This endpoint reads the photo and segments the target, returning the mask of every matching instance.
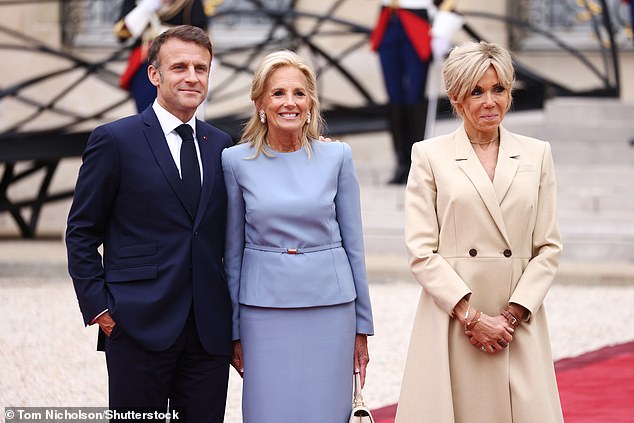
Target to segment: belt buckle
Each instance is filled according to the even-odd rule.
[[[288,253],[286,254],[289,254],[294,255],[299,254],[299,253],[297,248],[288,248],[286,252]]]

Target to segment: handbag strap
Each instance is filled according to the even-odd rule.
[[[354,373],[354,387],[353,404],[353,408],[359,406],[365,406],[362,393],[362,389],[361,384],[360,375],[357,371],[357,373]]]

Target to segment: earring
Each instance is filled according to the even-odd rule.
[[[311,113],[309,112],[307,112],[307,118],[306,123],[309,124],[310,124],[311,120]]]
[[[259,119],[262,124],[264,124],[266,121],[266,116],[264,111],[262,110],[260,110],[259,113]]]

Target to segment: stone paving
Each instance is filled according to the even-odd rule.
[[[103,354],[95,351],[96,328],[83,326],[71,282],[65,272],[64,249],[61,241],[0,242],[1,271],[0,279],[0,406],[107,406],[107,378]],[[589,271],[575,279],[573,269],[564,267],[563,276],[574,279],[573,283],[564,279],[555,284],[546,299],[554,358],[571,357],[606,346],[634,340],[634,326],[627,323],[634,320],[634,272]],[[389,268],[406,267],[404,259],[388,263],[384,256],[382,266],[369,255],[368,264],[377,334],[369,340],[371,359],[365,396],[367,403],[374,407],[391,404],[397,401],[413,316],[420,288],[404,271],[390,272]],[[240,423],[240,378],[232,371],[226,421],[230,423]],[[36,261],[25,260],[27,256],[36,257]],[[6,267],[7,259],[15,264]]]

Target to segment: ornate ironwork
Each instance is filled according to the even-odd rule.
[[[89,16],[105,24],[116,19],[112,1],[96,0],[0,0],[0,14],[4,5],[26,5],[36,3],[58,3],[66,20],[61,30],[66,48],[56,48],[29,35],[15,31],[5,24],[0,24],[0,51],[20,52],[53,58],[50,68],[33,67],[17,81],[1,82],[0,99],[4,107],[22,111],[11,115],[11,120],[0,121],[0,211],[10,214],[24,237],[35,237],[39,213],[44,205],[71,196],[72,190],[50,193],[50,183],[61,159],[80,156],[90,128],[99,123],[112,120],[131,110],[128,94],[118,88],[118,78],[130,46],[106,42],[108,48],[92,49],[90,59],[84,57],[85,50],[68,47],[95,43],[95,38],[87,37],[84,24]],[[270,50],[285,48],[296,50],[311,60],[319,77],[321,99],[330,131],[337,134],[385,129],[383,99],[370,86],[367,67],[360,66],[359,53],[366,49],[370,28],[367,23],[356,22],[345,0],[311,3],[311,9],[302,8],[297,0],[241,0],[222,3],[210,21],[210,32],[217,48],[213,69],[214,74],[207,112],[209,119],[236,137],[246,116],[251,110],[248,92],[254,65]],[[518,37],[537,34],[561,50],[573,55],[597,76],[600,86],[596,91],[580,93],[555,83],[545,76],[533,73],[517,62],[518,76],[524,86],[515,95],[515,108],[541,107],[545,98],[554,95],[619,95],[618,66],[612,26],[614,19],[608,7],[603,6],[602,12],[592,18],[592,27],[600,41],[606,35],[610,43],[597,43],[606,58],[603,69],[595,67],[582,53],[547,28],[526,17],[526,13],[510,13],[505,16],[471,12],[465,16],[503,21],[507,24],[511,41],[518,42]],[[40,175],[39,189],[30,199],[16,199],[9,195],[12,186],[36,174]],[[96,83],[106,95],[93,96],[80,110],[69,99],[85,94]],[[476,39],[484,38],[467,25],[464,29]],[[450,110],[447,103],[439,102],[440,113]],[[47,90],[36,89],[46,84]]]
[[[556,1],[548,0],[521,0],[508,3],[509,12],[508,16],[519,17],[537,27],[543,28],[560,38],[566,38],[571,45],[578,49],[594,49],[597,45],[597,29],[603,39],[606,34],[602,24],[597,26],[597,20],[602,20],[606,11],[609,16],[612,30],[618,43],[621,48],[631,48],[631,44],[627,38],[627,33],[631,24],[629,16],[629,5],[622,0],[560,0]],[[540,49],[549,48],[548,44],[542,43],[543,39],[539,36],[535,37],[529,32],[517,27],[511,27],[510,34],[512,47],[516,49],[528,49],[535,48]],[[605,38],[602,42],[606,42]]]

